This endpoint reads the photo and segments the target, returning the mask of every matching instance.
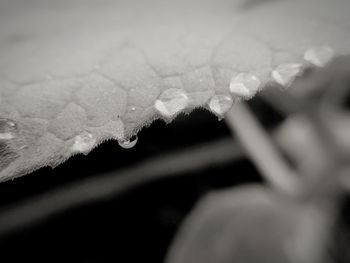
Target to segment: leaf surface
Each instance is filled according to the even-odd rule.
[[[95,146],[107,139],[125,140],[156,118],[165,117],[153,105],[165,90],[174,89],[183,91],[188,101],[178,112],[201,106],[207,107],[208,101],[216,94],[230,95],[229,88],[231,79],[241,73],[254,74],[261,82],[261,88],[272,82],[271,73],[278,65],[289,63],[309,65],[304,59],[305,50],[315,47],[330,47],[337,56],[350,54],[350,22],[348,18],[350,3],[346,0],[277,0],[271,1],[237,0],[171,1],[149,0],[100,1],[88,0],[59,1],[49,0],[3,0],[0,4],[0,181],[25,174],[42,166],[55,166],[76,153],[87,153]],[[176,114],[165,118],[172,119]]]

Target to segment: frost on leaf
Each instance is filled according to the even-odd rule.
[[[0,4],[0,120],[9,120],[16,124],[16,137],[6,131],[0,131],[0,181],[22,175],[43,166],[55,166],[78,152],[86,153],[103,141],[112,138],[124,142],[145,125],[157,117],[172,119],[181,111],[201,106],[206,107],[219,115],[230,107],[231,99],[215,101],[216,95],[249,98],[271,81],[288,87],[298,73],[295,67],[282,67],[279,65],[324,66],[334,57],[350,53],[350,44],[348,11],[350,7],[350,2],[345,0],[297,0],[255,1],[248,0],[164,1],[153,0],[149,1],[92,1],[64,0],[59,2],[42,0],[3,0]],[[84,147],[76,142],[80,135],[89,133],[93,139]],[[166,97],[167,90],[183,91],[184,96]],[[255,76],[250,80],[241,76]]]

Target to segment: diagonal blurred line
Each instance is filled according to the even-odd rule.
[[[225,119],[232,132],[235,134],[247,154],[253,161],[267,181],[279,191],[293,195],[298,193],[301,189],[301,183],[298,179],[299,177],[296,173],[286,162],[278,151],[269,135],[265,131],[261,125],[257,121],[246,105],[242,102],[235,105],[231,111],[227,114]]]
[[[326,121],[327,115],[325,112],[320,112],[317,105],[312,101],[306,101],[300,98],[297,99],[287,91],[283,92],[276,90],[271,89],[264,92],[263,91],[260,95],[265,101],[280,111],[287,115],[300,113],[307,117],[309,121],[314,127],[316,132],[314,136],[318,136],[323,145],[324,148],[328,154],[330,160],[337,162],[343,159],[344,154],[341,147],[337,143],[333,135],[328,126]]]
[[[261,97],[267,102],[274,107],[287,115],[294,114],[294,115],[299,114],[306,117],[312,127],[313,135],[318,142],[322,152],[325,155],[322,172],[316,176],[305,174],[305,176],[311,179],[307,184],[309,196],[315,196],[322,191],[335,194],[337,196],[343,193],[343,187],[338,177],[339,172],[348,169],[350,157],[349,155],[348,140],[344,140],[344,132],[347,133],[348,117],[339,117],[344,113],[340,112],[335,112],[336,114],[329,112],[320,110],[317,102],[312,101],[300,98],[296,98],[288,92],[281,92],[271,89],[261,93]],[[329,176],[335,174],[335,176]]]
[[[243,157],[241,149],[231,138],[225,138],[214,142],[161,156],[140,163],[130,168],[101,175],[97,175],[93,178],[58,189],[17,204],[0,212],[0,237],[10,233],[10,232],[39,222],[67,209],[75,207],[90,202],[112,197],[125,192],[138,185],[158,179],[184,174],[192,171],[196,171],[220,164],[229,163],[239,158]]]

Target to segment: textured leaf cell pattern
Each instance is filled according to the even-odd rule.
[[[238,99],[250,99],[256,92],[273,82],[287,88],[307,67],[323,67],[335,57],[350,54],[349,18],[349,0],[286,0],[264,1],[227,0],[161,1],[157,0],[109,1],[75,0],[71,1],[21,0],[5,0],[0,4],[0,180],[4,181],[27,173],[43,166],[56,166],[73,155],[79,153],[86,154],[99,144],[108,139],[117,139],[122,147],[129,148],[135,144],[129,139],[145,125],[159,117],[169,122],[180,113],[199,107],[205,107],[221,118]]]

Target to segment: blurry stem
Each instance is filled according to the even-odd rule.
[[[244,102],[236,104],[226,117],[226,121],[232,132],[234,133],[248,155],[252,160],[265,178],[270,184],[282,192],[293,195],[297,194],[301,189],[301,184],[299,180],[299,176],[292,169],[283,158],[276,148],[274,144],[269,136],[257,121]]]
[[[152,158],[128,168],[103,174],[97,175],[91,179],[65,186],[54,191],[48,192],[34,198],[19,203],[0,212],[0,236],[7,234],[14,230],[18,230],[26,226],[39,223],[42,220],[54,215],[67,209],[91,202],[122,194],[139,185],[156,180],[156,179],[167,178],[181,174],[187,174],[192,171],[197,171],[212,166],[225,163],[232,163],[233,160],[243,157],[241,149],[231,138],[228,138],[198,146],[192,147],[188,149]]]
[[[323,167],[322,172],[308,182],[307,186],[303,188],[310,188],[304,192],[309,192],[309,196],[317,196],[319,192],[332,192],[336,194],[341,193],[338,189],[342,187],[338,180],[337,175],[347,168],[349,163],[348,144],[338,141],[334,132],[336,127],[332,127],[332,124],[334,124],[335,120],[329,120],[329,118],[333,118],[329,112],[324,112],[320,110],[318,104],[314,101],[301,98],[296,98],[287,91],[283,92],[272,89],[261,93],[262,98],[275,108],[287,115],[298,114],[305,116],[313,127],[313,133],[319,143],[322,153],[326,156],[325,161],[322,165]],[[314,177],[307,174],[312,179]]]
[[[342,159],[344,155],[341,149],[342,149],[333,138],[334,137],[324,118],[328,116],[320,112],[314,102],[310,101],[305,101],[301,98],[295,99],[288,91],[282,92],[274,89],[270,89],[260,94],[263,99],[278,110],[282,112],[287,115],[295,114],[300,113],[307,117],[310,122],[314,127],[314,129],[325,151],[329,156],[329,160],[334,160],[332,161],[337,162]]]

